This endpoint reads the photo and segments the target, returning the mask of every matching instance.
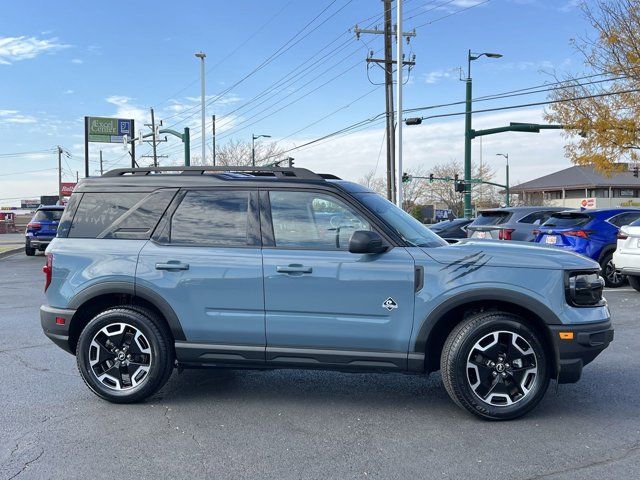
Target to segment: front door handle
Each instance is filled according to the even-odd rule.
[[[276,270],[278,273],[297,274],[311,274],[313,270],[312,267],[305,266],[300,264],[291,264],[289,265],[282,265],[276,266]]]
[[[172,260],[165,263],[155,263],[155,270],[165,270],[169,271],[180,270],[189,270],[189,264],[184,263],[177,261]]]

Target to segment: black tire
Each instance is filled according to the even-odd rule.
[[[139,306],[122,306],[109,309],[99,314],[89,322],[80,335],[76,349],[76,356],[78,368],[85,383],[99,397],[114,403],[132,403],[142,401],[162,388],[169,378],[173,370],[175,356],[172,337],[166,325],[152,312]],[[107,338],[118,352],[117,356],[130,349],[134,366],[130,370],[128,358],[119,359],[114,353],[92,345],[92,341],[102,342],[101,338]],[[110,326],[113,331],[122,327],[122,334],[106,333],[104,329]],[[115,376],[110,375],[99,381],[97,370],[102,373],[112,372]],[[139,343],[135,341],[132,332],[137,336],[139,331],[141,335]],[[139,368],[134,370],[136,363],[147,368],[146,372]],[[128,364],[118,368],[120,360]],[[141,376],[135,384],[133,378],[137,376]],[[90,361],[97,361],[93,368]],[[147,348],[140,349],[140,344]],[[123,377],[122,371],[127,371]],[[149,353],[139,353],[145,351]]]
[[[26,256],[34,256],[36,252],[36,249],[31,247],[29,242],[26,242],[25,247],[25,252]]]
[[[602,270],[602,275],[605,281],[605,286],[611,288],[618,288],[624,285],[626,278],[625,276],[617,272],[613,263],[613,251],[607,253],[602,257],[600,261],[600,265]]]
[[[481,418],[491,420],[508,420],[522,416],[534,408],[545,395],[549,382],[549,361],[542,340],[536,331],[524,323],[520,317],[504,312],[486,312],[474,315],[460,323],[449,335],[444,345],[441,357],[441,374],[446,391],[456,404]],[[468,367],[467,363],[473,353],[476,360],[478,343],[497,334],[495,348],[500,350],[505,336],[520,345],[529,344],[523,352],[533,352],[526,355],[513,348],[513,355],[517,357],[512,366],[502,361],[493,367],[484,366]],[[479,392],[485,382],[493,383],[496,389],[489,388],[486,400],[481,399]],[[519,392],[512,395],[501,392],[515,391]],[[536,373],[530,370],[535,363]],[[503,373],[496,373],[499,366]],[[502,397],[504,404],[497,400]],[[512,369],[518,364],[520,368]]]
[[[631,287],[640,292],[640,277],[636,276],[632,276],[628,275],[627,278]]]

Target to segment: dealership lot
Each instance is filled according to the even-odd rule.
[[[616,329],[616,341],[585,370],[580,384],[560,386],[557,396],[553,383],[540,406],[521,420],[501,423],[482,422],[453,405],[443,388],[439,375],[425,377],[390,374],[352,374],[290,370],[260,372],[197,370],[174,373],[167,385],[148,402],[137,405],[111,405],[97,398],[85,387],[75,367],[75,359],[51,343],[40,331],[38,309],[43,300],[42,256],[30,257],[18,254],[0,260],[0,380],[2,399],[0,441],[0,478],[102,477],[179,478],[472,478],[636,478],[640,469],[640,352],[639,293],[628,287],[607,291]]]

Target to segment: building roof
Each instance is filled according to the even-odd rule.
[[[596,188],[640,188],[640,179],[633,176],[633,172],[626,170],[618,172],[613,172],[608,176],[604,173],[596,170],[593,166],[573,166],[562,170],[509,188],[512,193],[527,192],[555,191],[565,189]]]

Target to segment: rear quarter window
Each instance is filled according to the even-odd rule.
[[[153,193],[143,192],[135,192],[83,193],[69,229],[68,238],[102,238],[125,239],[148,239],[163,213],[177,191],[173,190],[159,190]]]

